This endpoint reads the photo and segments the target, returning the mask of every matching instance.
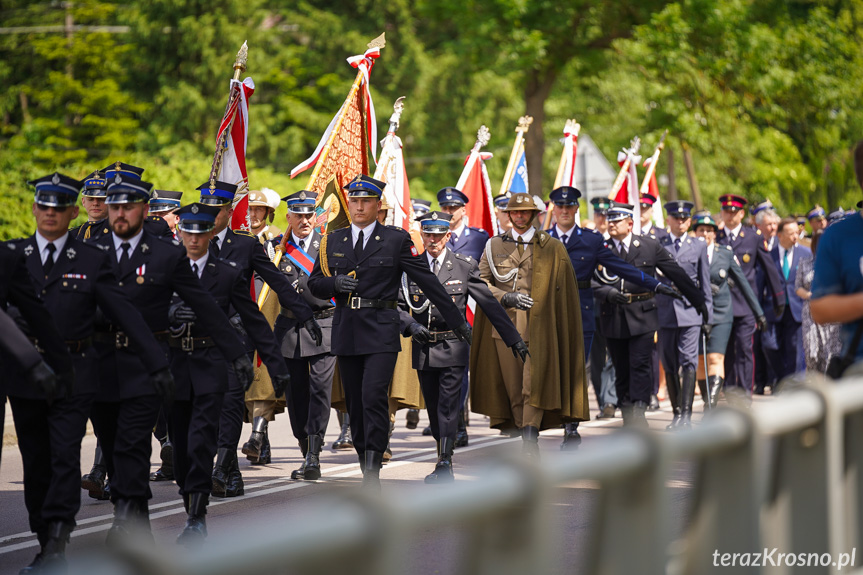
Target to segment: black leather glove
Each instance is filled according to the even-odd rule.
[[[471,345],[472,341],[472,331],[470,325],[466,322],[465,322],[453,330],[454,333],[460,341],[464,341]]]
[[[712,330],[712,326],[708,323],[704,323],[701,327],[701,330],[705,337],[709,338]]]
[[[524,363],[526,362],[526,358],[531,355],[529,353],[528,347],[523,340],[519,340],[519,341],[512,345],[511,349],[515,357],[520,357]]]
[[[407,329],[408,335],[412,337],[413,341],[422,346],[430,342],[430,331],[422,325],[416,322],[410,324]]]
[[[785,303],[781,303],[774,306],[774,318],[775,316],[777,323],[782,316],[783,316],[785,309]]]
[[[248,336],[247,332],[242,322],[242,319],[239,314],[235,314],[228,319],[231,325],[239,335],[243,338],[247,338]],[[195,321],[193,319],[187,321]]]
[[[57,390],[57,376],[51,367],[45,361],[39,361],[26,372],[27,379],[32,386],[38,386],[49,400],[55,397]]]
[[[309,334],[315,342],[316,346],[321,346],[323,339],[322,329],[313,316],[304,323],[304,327]]]
[[[74,389],[75,375],[73,370],[59,374],[57,378],[57,383],[56,392],[54,396],[56,398],[63,398],[67,399],[72,396]]]
[[[339,275],[335,277],[334,288],[335,292],[347,294],[355,291],[358,285],[358,281],[357,279],[347,275]]]
[[[656,286],[655,293],[662,295],[668,296],[677,299],[682,299],[682,295],[670,286],[661,283]]]
[[[251,362],[247,356],[244,354],[232,361],[232,366],[235,374],[238,380],[243,387],[244,391],[248,391],[254,379],[254,370]]]
[[[287,374],[272,376],[271,380],[275,396],[277,399],[284,395],[290,383],[291,379],[290,375],[286,373]]]
[[[169,311],[169,320],[173,323],[177,324],[190,322],[194,322],[196,319],[196,314],[190,307],[183,303],[177,303],[172,306]]]
[[[607,301],[613,304],[620,305],[629,304],[629,299],[625,295],[618,290],[612,289],[609,293],[607,297]]]
[[[174,389],[175,391],[174,379],[169,368],[165,367],[155,372],[150,375],[150,381],[164,404],[170,406],[174,399]]]
[[[534,302],[532,298],[525,294],[515,292],[505,293],[501,300],[501,304],[505,307],[514,308],[522,310],[528,310],[532,307]]]
[[[706,322],[709,317],[709,311],[706,304],[702,304],[696,308],[697,313],[702,316],[702,319]]]
[[[759,315],[756,319],[756,325],[758,330],[763,331],[767,328],[767,321],[765,316],[763,315]]]

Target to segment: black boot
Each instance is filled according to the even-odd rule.
[[[382,455],[382,460],[383,464],[387,463],[391,460],[392,456],[391,444],[390,444],[392,436],[394,432],[395,426],[394,420],[391,420],[390,424],[387,444],[385,450]]]
[[[253,462],[257,461],[261,454],[265,434],[267,430],[268,424],[267,420],[263,417],[258,416],[254,418],[252,432],[250,438],[242,447],[242,453],[246,455],[249,460]]]
[[[364,461],[363,487],[379,492],[381,489],[380,476],[380,472],[382,464],[383,454],[380,452],[370,451],[366,451]]]
[[[97,500],[108,500],[110,496],[106,492],[107,480],[106,482],[107,472],[107,468],[101,447],[97,444],[94,456],[94,462],[90,472],[82,476],[81,486],[83,490],[87,490],[90,497]]]
[[[261,448],[260,455],[257,460],[250,462],[254,465],[266,465],[271,463],[271,449],[267,431],[264,434],[263,443]]]
[[[666,371],[665,373],[666,387],[668,395],[673,411],[673,417],[672,422],[668,425],[666,429],[675,429],[680,424],[680,381],[677,374]]]
[[[711,408],[716,407],[718,400],[719,394],[723,387],[724,383],[724,379],[720,376],[708,376],[709,392],[709,400]]]
[[[623,421],[623,427],[631,427],[633,420],[633,407],[631,403],[621,403],[620,406],[621,414]]]
[[[693,369],[683,371],[681,395],[680,398],[680,409],[681,413],[680,420],[680,427],[691,428],[691,421],[692,409],[696,381],[696,371]]]
[[[161,445],[160,455],[161,463],[161,467],[149,475],[149,480],[154,482],[169,481],[174,481],[173,464],[173,445],[167,437],[164,440],[160,441]]]
[[[420,418],[418,409],[408,409],[406,416],[406,428],[411,430],[417,428]]]
[[[41,550],[30,564],[19,571],[19,575],[52,574],[66,573],[67,565],[65,555],[65,549],[70,537],[73,527],[62,522],[55,521],[48,524],[47,532],[40,538]]]
[[[703,403],[703,413],[710,409],[709,392],[709,388],[706,379],[698,379],[697,381],[699,390]]]
[[[308,436],[299,442],[300,449],[304,459],[303,460],[299,468],[291,472],[291,480],[303,480],[306,464],[305,458],[307,454],[308,446]]]
[[[632,426],[634,427],[647,429],[649,426],[645,415],[648,405],[645,401],[635,401],[632,406]]]
[[[531,426],[527,426],[522,429],[522,440],[523,438],[522,450],[529,458],[538,458],[540,453],[538,443],[539,431],[537,427]]]
[[[225,492],[225,497],[235,497],[244,495],[244,482],[239,467],[236,449],[232,449],[231,467],[228,475],[228,479]]]
[[[115,547],[121,545],[126,541],[131,540],[135,526],[134,524],[138,518],[138,506],[136,501],[129,499],[117,499],[114,504],[114,516],[113,523],[106,536],[106,545],[110,547]]]
[[[228,476],[231,468],[231,454],[232,450],[228,448],[218,448],[217,455],[212,477],[212,495],[216,497],[225,497],[228,480]]]
[[[423,429],[422,434],[424,436],[432,436],[433,432],[430,425],[428,426],[427,426]]]
[[[449,438],[442,438],[438,443],[438,460],[434,469],[430,474],[425,477],[424,482],[427,484],[433,484],[450,483],[454,481],[454,477],[452,465],[452,456],[454,445],[454,441]]]
[[[459,411],[457,418],[457,431],[454,443],[455,448],[467,446],[469,442],[469,438],[466,429],[465,412],[463,409]]]
[[[304,472],[303,479],[307,480],[315,481],[321,478],[321,470],[319,460],[319,456],[323,443],[322,438],[316,434],[308,437],[308,444],[306,456],[304,464]]]
[[[661,407],[660,403],[656,394],[651,394],[649,404],[647,409],[650,411],[659,411]]]
[[[188,495],[187,520],[184,529],[176,539],[176,543],[187,547],[188,548],[198,547],[202,544],[207,536],[206,517],[208,501],[208,495],[204,493],[193,493]]]
[[[582,440],[580,433],[578,431],[579,422],[573,422],[564,424],[565,431],[564,434],[564,438],[560,446],[561,450],[569,450],[577,448],[580,444]]]
[[[350,419],[347,413],[338,412],[341,425],[340,433],[337,439],[332,445],[332,450],[344,450],[353,449],[353,444],[350,429]]]

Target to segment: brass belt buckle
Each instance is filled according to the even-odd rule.
[[[634,302],[633,298],[633,294],[629,293],[624,295],[626,295],[628,301],[627,302],[628,304],[632,304]]]
[[[181,341],[181,347],[182,351],[186,352],[190,352],[194,351],[194,338],[188,335],[181,338],[180,343]]]
[[[361,305],[361,298],[355,296],[350,299],[349,304],[349,308],[352,309],[360,309]]]
[[[129,342],[128,336],[124,332],[118,331],[115,335],[115,345],[116,349],[128,348]]]

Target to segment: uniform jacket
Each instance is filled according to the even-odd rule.
[[[110,235],[111,231],[108,218],[93,222],[86,222],[80,226],[71,229],[70,232],[76,239],[83,241],[93,241],[105,235]],[[149,215],[145,217],[143,224],[145,230],[158,237],[167,238],[174,238],[173,233],[165,220],[159,216]]]
[[[281,350],[284,357],[289,358],[310,357],[331,351],[331,341],[333,317],[317,319],[323,333],[322,345],[317,346],[312,338],[297,319],[280,314],[276,319],[275,328],[277,335],[281,339]],[[331,299],[317,298],[308,287],[309,276],[304,272],[289,259],[283,255],[279,263],[279,269],[294,288],[311,308],[315,312],[320,312],[334,308]],[[321,235],[314,231],[307,237],[306,253],[313,262],[317,259],[320,247]],[[282,240],[278,239],[271,242],[274,247]]]
[[[780,296],[784,292],[781,277],[768,253],[764,247],[764,241],[753,227],[742,226],[740,232],[733,243],[725,229],[718,231],[716,244],[731,246],[743,273],[751,287],[758,295],[761,291],[756,280],[756,266],[764,273],[764,289],[775,296]],[[745,317],[752,316],[752,311],[739,287],[731,288],[733,306],[734,317]]]
[[[753,290],[738,263],[730,246],[714,244],[714,251],[710,267],[710,274],[711,288],[713,292],[713,302],[712,325],[732,322],[734,317],[732,302],[732,294],[730,286],[733,283],[740,288],[744,298],[756,317],[765,315]]]
[[[609,303],[608,297],[614,288],[624,293],[644,293],[642,288],[624,280],[619,280],[613,285],[604,284],[595,290],[601,302],[600,311],[600,326],[603,334],[608,338],[623,338],[655,331],[659,328],[658,303],[655,297],[641,301],[620,305]],[[704,303],[704,297],[702,292],[659,242],[648,237],[632,235],[630,243],[630,247],[624,259],[646,274],[655,274],[659,270],[678,288],[690,303],[696,308]],[[616,251],[613,240],[608,240],[608,248]]]
[[[201,273],[200,286],[209,293],[226,316],[231,308],[240,314],[244,328],[253,342],[269,373],[279,375],[287,373],[287,369],[269,325],[252,299],[241,269],[236,263],[218,259],[210,255]],[[216,346],[186,352],[176,348],[171,348],[171,367],[176,381],[176,399],[188,400],[192,389],[196,395],[208,393],[222,393],[227,391],[227,367],[224,357]],[[196,338],[210,337],[210,332],[196,321],[184,333]]]
[[[589,419],[582,324],[577,283],[568,254],[562,243],[539,229],[524,253],[531,253],[531,264],[527,282],[534,305],[526,312],[528,316],[523,323],[529,330],[528,335],[520,331],[523,341],[530,342],[531,380],[530,405],[545,411],[542,423],[543,429],[554,428],[564,421],[580,421]],[[514,427],[510,402],[504,385],[491,323],[482,310],[478,308],[474,320],[474,337],[470,352],[470,393],[472,410],[490,416],[492,428]],[[490,239],[491,253],[499,274],[505,273],[518,258],[517,245],[512,239],[511,231]],[[489,283],[491,292],[498,301],[511,289],[511,283],[501,284],[492,274],[485,252],[479,266],[481,278]]]
[[[469,256],[478,262],[486,243],[490,239],[488,234],[484,229],[466,226],[457,241],[453,241],[452,236],[445,246],[455,253]]]
[[[649,231],[645,234],[643,230],[641,235],[655,240],[660,241],[669,236],[669,232],[666,230],[661,228],[657,228],[654,224],[651,223],[651,227]]]
[[[708,310],[712,309],[712,291],[710,287],[710,271],[706,243],[686,235],[681,240],[680,247],[676,254],[672,236],[668,233],[660,242],[701,291]],[[662,295],[657,295],[659,322],[661,328],[670,328],[699,326],[705,323],[712,323],[710,318],[702,318],[688,300],[680,300]]]
[[[15,243],[24,255],[30,278],[65,341],[85,340],[94,336],[97,308],[128,335],[134,352],[140,355],[149,373],[168,367],[164,352],[138,311],[118,284],[108,254],[94,245],[77,240],[69,235],[61,252],[57,252],[54,266],[46,279],[35,235]],[[75,361],[75,394],[88,394],[97,392],[99,382],[96,352],[92,345],[80,353],[72,354]],[[19,377],[17,383],[10,381],[7,391],[11,396],[41,398],[40,392],[24,384]]]
[[[466,313],[468,296],[472,297],[487,316],[506,344],[510,347],[522,339],[512,324],[506,312],[481,278],[478,269],[478,261],[471,257],[455,253],[446,248],[444,263],[436,276],[462,314]],[[412,344],[413,369],[430,369],[454,366],[467,366],[469,361],[469,343],[452,339],[424,345]],[[432,332],[443,332],[449,330],[437,306],[431,304],[424,312],[411,311],[407,319],[402,325],[404,335],[408,335],[406,327],[416,322],[426,327]],[[403,311],[408,312],[409,304],[415,308],[421,307],[427,300],[424,293],[414,281],[406,279],[407,293],[400,293]],[[428,266],[428,256],[422,256]]]
[[[782,270],[782,263],[779,252],[779,244],[777,240],[769,255],[777,268],[783,289],[778,298],[784,298],[783,303],[787,302],[789,308],[795,321],[801,324],[802,320],[803,301],[796,293],[795,283],[799,262],[813,257],[810,249],[798,244],[794,247],[789,265],[789,275],[785,280]],[[776,316],[772,308],[776,307],[773,303],[772,295],[766,289],[764,294],[765,305],[768,309],[766,316],[769,322],[778,322],[781,318]]]
[[[355,271],[359,284],[353,296],[372,300],[397,301],[402,273],[406,273],[441,310],[448,326],[452,329],[464,324],[464,317],[427,265],[427,260],[419,256],[409,234],[402,229],[375,223],[368,235],[368,242],[359,261],[355,258],[350,227],[331,232],[326,238],[326,249],[329,277],[324,274],[321,265],[321,253],[317,258],[308,285],[314,295],[322,299],[336,296],[334,288],[335,277]],[[400,351],[399,312],[395,309],[347,309],[348,297],[338,293],[336,310],[333,318],[332,351],[335,355],[356,355]]]
[[[120,286],[138,310],[153,333],[164,334],[170,329],[168,313],[175,292],[195,311],[201,325],[214,340],[228,360],[235,359],[244,353],[241,342],[224,313],[194,275],[184,249],[176,241],[155,237],[145,230],[139,244],[131,255],[129,270],[121,274],[113,242],[113,234],[101,237],[94,242],[106,250]],[[114,401],[156,393],[145,376],[149,370],[138,355],[128,348],[117,349],[110,345],[101,349],[101,375],[100,397],[101,401]],[[167,356],[167,343],[163,343],[163,348]]]
[[[605,268],[611,273],[633,283],[643,286],[646,291],[654,291],[659,282],[652,276],[646,274],[620,258],[606,247],[602,235],[594,231],[575,226],[570,231],[565,245],[574,269],[576,279],[579,284],[579,298],[581,306],[582,328],[585,333],[594,333],[596,325],[594,306],[594,296],[591,281],[599,265]],[[559,239],[556,226],[548,231],[552,237]]]

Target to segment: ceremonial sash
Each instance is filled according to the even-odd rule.
[[[311,276],[312,270],[314,265],[314,261],[307,252],[302,249],[290,239],[285,245],[285,257],[295,264],[299,269],[306,273],[307,276]],[[336,305],[335,299],[331,299],[331,302]]]

